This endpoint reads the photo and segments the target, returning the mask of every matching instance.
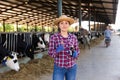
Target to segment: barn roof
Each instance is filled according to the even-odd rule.
[[[57,0],[0,0],[0,21],[5,21],[5,23],[13,23],[18,22],[20,24],[24,24],[29,23],[30,25],[37,24],[37,25],[52,24],[54,19],[57,18]],[[88,3],[90,3],[91,19],[93,21],[96,16],[96,21],[98,21],[108,23],[115,23],[116,14],[117,10],[118,0],[80,0],[82,1],[81,5],[82,15],[82,20],[87,20],[89,19],[88,14],[88,7],[89,9]],[[63,14],[65,14],[74,18],[78,18],[79,16],[79,1],[77,0],[62,0],[63,2]]]

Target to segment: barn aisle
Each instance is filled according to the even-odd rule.
[[[98,45],[94,47],[90,50],[88,50],[81,54],[78,61],[78,71],[77,80],[120,80],[120,37],[114,34],[113,33],[111,44],[108,48],[105,47],[104,42],[103,40],[99,45]]]

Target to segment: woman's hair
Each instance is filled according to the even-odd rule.
[[[58,27],[58,32],[62,31],[61,30],[59,26]]]
[[[61,30],[59,26],[60,21],[58,24],[58,32],[62,31]]]

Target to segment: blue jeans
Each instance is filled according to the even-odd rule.
[[[110,42],[111,40],[111,38],[110,37],[106,37],[105,40],[105,42]]]
[[[65,80],[76,80],[76,75],[77,65],[72,66],[74,67],[68,68],[64,68],[58,67],[55,63],[54,65],[53,78],[53,80],[64,80],[65,77]]]

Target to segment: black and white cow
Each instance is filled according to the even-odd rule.
[[[0,43],[0,62],[4,65],[6,65],[13,70],[18,71],[19,71],[20,68],[19,65],[17,57],[17,53],[16,52],[12,52],[3,47],[2,43],[1,45]]]
[[[102,37],[102,33],[98,32],[94,32],[96,31],[92,32],[91,32],[89,36],[90,39],[93,40],[94,40],[100,37],[101,35]]]
[[[38,36],[37,34],[33,34],[32,39],[32,45],[35,51],[36,48],[42,49],[40,50],[44,51],[45,50],[45,46],[46,47],[44,42],[41,36],[40,35]]]
[[[90,40],[95,40],[97,38],[96,33],[97,32],[90,32],[89,35]]]
[[[31,59],[34,59],[34,53],[32,47],[33,46],[24,41],[24,39],[23,35],[18,34],[17,43],[17,52],[21,55],[22,53],[23,56],[27,56]]]
[[[50,33],[45,33],[44,36],[44,41],[46,46],[48,47],[50,37]]]
[[[82,28],[81,28],[79,32],[75,33],[76,37],[77,36],[79,43],[83,45],[85,49],[86,44],[89,48],[90,50],[90,41],[89,36],[88,38],[89,33],[86,29]]]

